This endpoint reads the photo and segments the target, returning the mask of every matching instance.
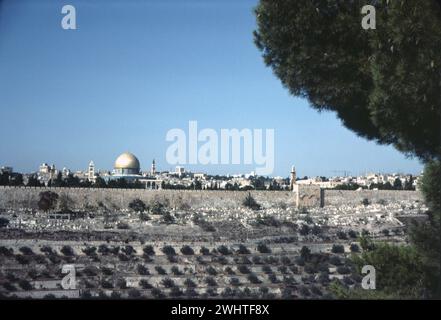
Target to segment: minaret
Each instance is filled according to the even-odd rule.
[[[294,188],[295,183],[296,185],[296,171],[294,166],[293,165],[291,170],[290,177],[290,189],[293,190]]]
[[[94,182],[95,180],[95,166],[93,161],[90,161],[88,168],[88,181]]]
[[[156,174],[156,168],[155,159],[153,159],[151,167],[151,173],[152,175]]]

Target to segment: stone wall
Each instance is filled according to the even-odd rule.
[[[37,203],[39,199],[39,193],[48,190],[55,192],[61,197],[67,197],[71,203],[73,209],[97,208],[100,203],[111,209],[125,209],[133,199],[138,198],[147,203],[157,200],[167,204],[172,208],[189,207],[196,209],[217,207],[234,209],[240,207],[248,192],[240,191],[176,190],[116,189],[72,188],[21,187],[6,187],[0,186],[0,209],[37,208]],[[365,197],[372,203],[376,203],[381,200],[391,201],[410,200],[423,200],[421,194],[415,191],[347,191],[325,190],[325,205],[360,204]],[[253,197],[263,208],[278,207],[296,207],[294,193],[289,191],[250,191]]]
[[[325,202],[324,192],[325,190],[321,188],[317,185],[302,185],[294,184],[293,188],[296,206],[298,208],[304,208],[313,207],[317,208],[319,207],[323,207]]]

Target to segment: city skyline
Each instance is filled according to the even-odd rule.
[[[252,11],[258,1],[214,1],[210,2],[196,1],[181,3],[174,1],[157,2],[149,1],[124,6],[112,1],[101,2],[71,1],[78,11],[78,30],[63,30],[60,26],[60,6],[57,2],[3,1],[0,5],[0,26],[2,33],[0,44],[0,85],[3,89],[1,108],[5,120],[0,129],[0,165],[11,165],[18,171],[31,172],[43,162],[55,163],[59,167],[84,170],[91,159],[100,168],[111,168],[115,156],[128,149],[142,160],[142,168],[148,168],[152,159],[156,159],[158,167],[168,171],[176,166],[166,163],[165,156],[168,145],[165,138],[168,130],[175,128],[186,129],[189,120],[197,120],[203,128],[223,129],[246,128],[275,129],[275,169],[272,176],[285,176],[293,164],[302,176],[331,176],[335,170],[347,170],[354,174],[365,172],[398,172],[419,174],[423,166],[416,160],[408,159],[390,146],[380,146],[364,140],[345,128],[333,113],[318,113],[309,107],[306,100],[292,97],[264,64],[251,36],[256,23]],[[254,165],[183,165],[191,170],[220,174],[234,174],[254,171]]]

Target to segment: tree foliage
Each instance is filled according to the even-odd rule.
[[[435,0],[420,1],[416,0],[368,0],[364,1],[314,0],[261,0],[256,10],[258,28],[254,33],[256,46],[262,51],[265,62],[293,95],[307,98],[314,109],[335,111],[345,126],[363,137],[385,144],[392,144],[400,150],[410,155],[415,155],[425,160],[441,157],[440,121],[441,87],[441,7]],[[361,26],[361,7],[367,4],[375,5],[377,14],[377,30],[363,30]]]

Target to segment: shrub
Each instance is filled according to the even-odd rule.
[[[212,287],[217,286],[217,284],[216,280],[212,277],[206,277],[205,280],[205,282],[207,285]]]
[[[15,258],[17,261],[19,263],[23,265],[29,264],[30,262],[30,261],[29,257],[21,255],[16,255]]]
[[[269,273],[268,278],[271,282],[271,283],[275,284],[280,283],[280,281],[275,274],[270,274]]]
[[[231,278],[230,280],[230,284],[233,286],[239,286],[240,284],[240,282],[238,278]]]
[[[32,255],[34,254],[31,248],[24,246],[20,248],[19,251],[24,255]]]
[[[199,215],[198,215],[193,218],[193,223],[194,223],[200,227],[203,231],[208,232],[215,232],[216,230],[212,224],[208,222],[202,217]]]
[[[371,203],[370,202],[368,198],[364,198],[361,203],[363,204],[361,205],[367,206]]]
[[[273,271],[270,266],[266,265],[262,266],[262,272],[264,272],[266,274],[272,274],[273,272]]]
[[[17,290],[15,286],[9,282],[7,282],[3,284],[3,287],[8,291],[15,291]]]
[[[283,265],[279,267],[278,270],[283,274],[287,274],[288,272],[288,268],[285,266]]]
[[[342,265],[342,263],[341,259],[337,256],[331,256],[329,262],[333,265],[338,266]]]
[[[238,267],[238,270],[243,274],[248,274],[252,271],[245,265],[242,265]]]
[[[61,260],[57,255],[53,254],[54,255],[49,255],[49,257],[48,257],[52,264],[58,264],[62,261]]]
[[[112,282],[106,279],[103,279],[101,282],[101,284],[102,288],[109,289],[113,289],[113,287],[114,287]]]
[[[113,270],[111,268],[105,267],[103,266],[101,269],[101,270],[103,274],[108,276],[113,275]]]
[[[166,224],[174,224],[176,221],[175,217],[171,213],[167,212],[163,214],[162,218],[162,222]]]
[[[351,252],[356,252],[354,253],[360,252],[360,249],[358,245],[356,244],[351,244],[350,247]]]
[[[315,225],[314,225],[311,230],[312,234],[317,236],[321,234],[322,233],[322,229],[319,226]]]
[[[224,245],[222,245],[217,248],[217,251],[223,255],[229,255],[233,253],[229,250],[229,248]]]
[[[310,227],[308,225],[304,224],[302,224],[300,228],[299,233],[300,235],[305,236],[309,234],[310,232]]]
[[[121,289],[125,289],[127,288],[127,284],[125,279],[121,278],[117,280],[117,286]]]
[[[260,215],[257,219],[256,223],[260,225],[276,227],[277,228],[282,226],[282,224],[279,220],[272,216],[267,216],[261,217]]]
[[[250,252],[246,246],[242,244],[240,244],[238,249],[237,252],[239,254],[250,254]]]
[[[180,276],[178,275],[183,275],[183,272],[179,270],[180,269],[176,266],[174,266],[171,268],[171,272],[175,275]]]
[[[103,255],[107,255],[109,253],[109,249],[107,245],[105,244],[103,244],[99,246],[98,249],[98,253],[102,254]]]
[[[257,247],[257,250],[261,253],[271,253],[271,249],[266,245],[263,243],[259,243]]]
[[[215,297],[218,296],[217,290],[214,289],[216,288],[207,288],[206,290],[206,294],[211,297]]]
[[[321,272],[318,277],[318,282],[323,285],[327,285],[330,282],[329,277],[329,273],[327,272]]]
[[[178,287],[172,287],[170,291],[170,296],[173,297],[179,297],[183,295],[183,294],[182,290]]]
[[[350,274],[351,272],[350,268],[346,266],[341,266],[337,267],[337,272],[340,274],[347,275],[345,274]]]
[[[110,296],[111,299],[120,299],[121,297],[120,293],[119,293],[116,291],[112,291],[111,295]]]
[[[296,285],[297,284],[296,279],[291,276],[287,276],[289,277],[284,276],[283,278],[283,282],[285,286],[291,287]]]
[[[304,286],[301,286],[299,290],[300,294],[303,296],[310,296],[310,292],[308,288],[309,287]]]
[[[136,251],[132,246],[128,245],[121,249],[122,252],[128,256],[130,256],[137,253],[136,252]]]
[[[208,274],[214,276],[218,274],[218,273],[215,268],[214,268],[211,266],[206,269],[206,270]]]
[[[313,274],[317,273],[317,270],[315,266],[311,264],[308,264],[304,267],[304,271],[309,274]]]
[[[181,253],[185,255],[193,255],[194,253],[193,249],[190,246],[186,245],[181,248]]]
[[[153,288],[151,291],[152,296],[157,299],[161,299],[164,298],[164,294],[162,292],[159,288]]]
[[[235,273],[231,267],[227,267],[225,270],[226,273],[230,275],[235,275]]]
[[[184,293],[185,295],[186,296],[190,298],[195,297],[197,297],[199,294],[196,292],[194,288],[190,287],[186,289]]]
[[[285,265],[290,265],[292,263],[290,259],[288,257],[284,256],[282,256],[281,259],[281,263]]]
[[[312,287],[311,285],[311,291],[314,295],[318,296],[322,296],[322,292],[321,291],[317,286],[313,285]]]
[[[121,222],[120,221],[117,225],[117,229],[124,230],[130,229],[130,227],[127,223]]]
[[[7,248],[3,246],[1,246],[0,249],[0,255],[10,257],[13,255],[13,249],[11,248]]]
[[[95,247],[87,247],[83,249],[82,248],[82,252],[88,256],[91,256],[96,254],[97,248]]]
[[[151,204],[150,209],[151,213],[157,215],[161,215],[163,212],[165,206],[160,202],[156,200]]]
[[[308,247],[304,246],[301,249],[300,254],[301,258],[302,258],[306,261],[308,261],[310,259],[311,255],[311,251]]]
[[[334,244],[332,247],[332,253],[336,253],[337,254],[343,253],[345,252],[344,247],[343,245]]]
[[[348,239],[346,233],[343,231],[338,231],[337,233],[337,237],[342,240],[346,240]]]
[[[197,262],[202,265],[206,265],[208,263],[200,256],[199,255],[196,259]]]
[[[253,256],[252,260],[254,264],[260,265],[258,264],[263,264],[263,262],[260,256]]]
[[[97,275],[97,269],[95,267],[91,266],[87,266],[84,270],[84,272],[87,276],[92,277]]]
[[[0,228],[6,228],[8,226],[9,222],[10,221],[6,218],[2,217],[0,217]]]
[[[299,269],[298,267],[293,265],[294,266],[290,266],[289,268],[291,271],[291,272],[295,274],[299,274]]]
[[[184,281],[184,285],[189,288],[195,288],[197,287],[196,283],[192,280],[188,278]]]
[[[137,266],[137,270],[138,274],[143,275],[148,275],[150,274],[148,268],[147,268],[144,266],[140,264]]]
[[[250,281],[253,284],[259,284],[263,282],[256,276],[256,275],[252,273],[253,274],[249,274],[247,278],[249,282]]]
[[[118,257],[120,261],[125,262],[129,261],[130,259],[128,256],[122,253],[120,253],[119,255],[118,253]]]
[[[229,263],[228,259],[224,256],[222,256],[218,257],[216,258],[218,259],[214,260],[223,265],[225,265]]]
[[[152,245],[148,245],[143,248],[143,252],[147,255],[151,256],[155,255],[155,253],[154,249]]]
[[[141,297],[141,295],[140,291],[134,288],[133,288],[129,290],[128,293],[129,298],[131,298],[135,299]]]
[[[260,204],[258,204],[252,196],[251,193],[248,193],[248,194],[244,200],[242,205],[253,210],[259,210],[261,208]]]
[[[210,253],[209,249],[205,247],[201,247],[200,249],[200,253],[203,255],[209,255]]]
[[[169,245],[167,245],[163,247],[162,250],[163,253],[169,256],[170,255],[176,255],[175,249],[171,246]]]
[[[178,259],[176,255],[169,255],[168,254],[167,259],[170,263],[177,263],[178,261]]]
[[[153,287],[147,280],[143,279],[141,281],[140,279],[139,285],[144,289],[152,289]]]
[[[33,269],[31,269],[30,271],[29,269],[28,275],[31,279],[36,280],[34,279],[38,278],[38,274],[37,270]]]
[[[18,283],[21,288],[26,291],[29,291],[33,289],[33,288],[29,281],[28,281],[24,279],[23,279],[18,282]]]
[[[62,247],[60,251],[61,251],[62,254],[69,257],[74,256],[74,252],[72,248],[73,247],[71,247],[67,245],[66,245]]]
[[[300,257],[296,257],[296,264],[300,266],[304,266],[305,264],[305,259],[303,257],[299,256]]]
[[[161,266],[156,266],[155,268],[156,272],[160,275],[166,275],[167,273],[165,269]]]
[[[134,211],[137,212],[143,212],[145,211],[147,207],[145,203],[141,200],[137,198],[133,200],[129,203],[129,208]]]
[[[358,233],[355,231],[351,229],[351,230],[348,231],[348,234],[350,238],[354,239],[358,237]]]
[[[168,278],[163,278],[161,282],[164,287],[169,288],[175,287],[175,283],[172,279]]]

